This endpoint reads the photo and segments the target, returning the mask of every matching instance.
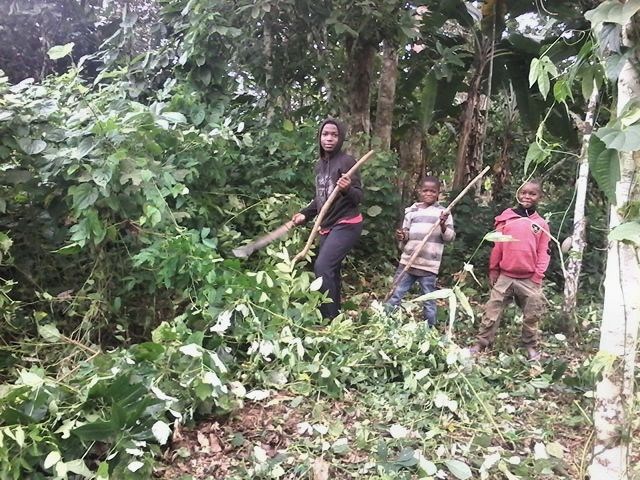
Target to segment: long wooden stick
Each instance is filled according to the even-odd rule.
[[[336,186],[331,193],[327,200],[322,207],[315,221],[306,244],[302,251],[297,254],[293,259],[293,263],[295,263],[306,256],[309,251],[316,236],[317,236],[320,229],[320,225],[337,196],[340,192],[340,189]],[[370,150],[357,162],[354,165],[344,176],[349,178],[355,172],[367,161],[373,156],[375,150]]]
[[[254,252],[262,248],[286,234],[294,227],[293,221],[287,221],[287,222],[271,232],[256,240],[249,244],[232,250],[232,252],[236,257],[243,258],[247,258]]]
[[[390,298],[403,276],[411,267],[425,245],[431,235],[440,225],[439,221],[437,221],[428,232],[420,243],[416,248],[403,269],[395,279],[388,294],[386,295],[385,300],[386,301]],[[490,168],[488,165],[466,186],[448,206],[444,209],[443,213],[450,213],[452,209],[461,199],[475,183],[483,177]]]

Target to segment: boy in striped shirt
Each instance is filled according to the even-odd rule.
[[[439,223],[439,228],[435,229],[419,254],[394,290],[388,302],[392,306],[399,306],[402,299],[415,282],[419,283],[425,294],[436,290],[437,277],[445,244],[453,241],[455,237],[452,217],[445,212],[445,208],[437,203],[440,192],[440,180],[432,175],[422,178],[418,192],[420,201],[405,209],[405,214],[402,229],[396,230],[396,238],[405,243],[396,276],[403,271],[408,261],[425,236],[433,227],[434,223]],[[424,303],[423,316],[430,326],[436,325],[436,302],[432,300]]]

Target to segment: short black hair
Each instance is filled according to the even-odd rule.
[[[538,186],[540,190],[541,193],[544,193],[544,189],[543,180],[540,178],[536,177],[527,180],[522,184],[520,188],[526,184],[531,183]]]
[[[440,190],[441,186],[441,183],[439,178],[435,176],[431,175],[427,175],[422,177],[418,185],[422,185],[427,182],[436,184]]]

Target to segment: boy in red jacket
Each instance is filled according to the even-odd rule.
[[[542,196],[541,182],[532,180],[524,184],[518,192],[518,207],[507,209],[495,218],[495,230],[505,235],[513,237],[514,241],[508,242],[496,242],[492,250],[489,263],[489,280],[492,287],[489,300],[485,307],[485,313],[476,342],[471,352],[476,353],[492,344],[495,338],[503,310],[510,299],[514,297],[517,305],[523,310],[522,340],[530,360],[539,360],[540,356],[538,348],[538,322],[545,310],[545,300],[542,293],[541,284],[550,260],[548,249],[550,237],[548,224],[535,210]]]

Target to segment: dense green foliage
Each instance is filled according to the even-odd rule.
[[[361,398],[378,423],[403,423],[393,416],[401,413],[424,440],[394,435],[391,444],[373,442],[375,428],[363,423],[353,435],[376,463],[368,469],[371,478],[432,478],[439,468],[460,479],[470,478],[472,466],[485,479],[499,471],[506,475],[566,474],[557,446],[544,459],[533,455],[509,408],[500,411],[488,402],[504,390],[531,401],[544,391],[569,395],[572,423],[584,424],[581,395],[592,386],[593,376],[586,365],[551,360],[535,374],[515,355],[501,355],[497,366],[475,366],[452,340],[416,321],[417,304],[405,315],[388,316],[375,298],[383,298],[398,255],[392,236],[419,174],[440,174],[449,197],[458,134],[454,120],[463,109],[455,96],[470,88],[467,75],[478,54],[474,41],[487,33],[480,11],[459,1],[436,1],[414,6],[401,2],[229,2],[214,0],[163,0],[157,2],[77,2],[70,0],[32,9],[17,1],[2,25],[0,39],[38,18],[69,19],[59,37],[47,39],[46,75],[34,82],[33,65],[2,61],[0,77],[0,378],[0,478],[151,478],[157,459],[179,426],[209,416],[221,417],[281,390],[304,399]],[[484,274],[489,246],[483,239],[499,210],[513,204],[516,189],[532,169],[547,178],[547,196],[543,205],[558,241],[570,233],[574,164],[561,159],[576,152],[575,129],[554,127],[554,121],[583,105],[559,99],[572,82],[604,77],[599,66],[577,71],[561,87],[548,85],[554,67],[546,55],[550,39],[537,43],[508,25],[501,50],[512,64],[496,62],[494,101],[489,109],[484,161],[496,169],[508,157],[505,180],[487,179],[475,197],[469,195],[454,211],[458,239],[446,252],[440,283],[455,288],[439,310],[462,344],[473,332],[472,316],[485,297]],[[324,299],[309,268],[312,258],[293,266],[291,258],[301,247],[308,232],[301,228],[247,260],[234,259],[231,249],[281,224],[312,198],[317,122],[328,113],[352,118],[354,52],[374,47],[391,42],[401,50],[391,150],[383,150],[363,169],[365,233],[345,265],[346,312],[331,322],[322,322],[317,307]],[[601,246],[606,238],[604,171],[589,198],[589,245]],[[587,304],[598,298],[603,259],[595,247],[585,254],[583,293]],[[276,456],[249,464],[238,478],[277,478],[285,462]],[[558,245],[554,245],[547,292],[553,311],[563,280]],[[506,74],[523,71],[539,53],[538,94]],[[417,128],[423,164],[403,161],[402,152]],[[348,150],[360,153],[378,141],[357,128]],[[311,444],[309,453],[342,455],[344,444]],[[585,327],[591,327],[598,310],[587,305],[583,310]],[[546,108],[550,112],[537,132],[524,120],[537,119]],[[578,23],[574,6],[564,6],[567,25]],[[556,353],[565,347],[563,338],[550,337],[548,344]],[[527,12],[526,2],[513,2],[513,15]],[[548,444],[555,439],[547,428],[536,439]],[[465,431],[455,441],[448,438],[448,427]],[[21,44],[3,46],[15,60]],[[291,469],[307,472],[309,456]],[[613,141],[603,133],[601,155]],[[383,68],[375,55],[370,76]],[[516,448],[525,461],[514,461],[509,449]],[[559,35],[555,22],[543,34]],[[501,148],[508,137],[511,147],[505,157]],[[544,327],[556,329],[554,313]]]

